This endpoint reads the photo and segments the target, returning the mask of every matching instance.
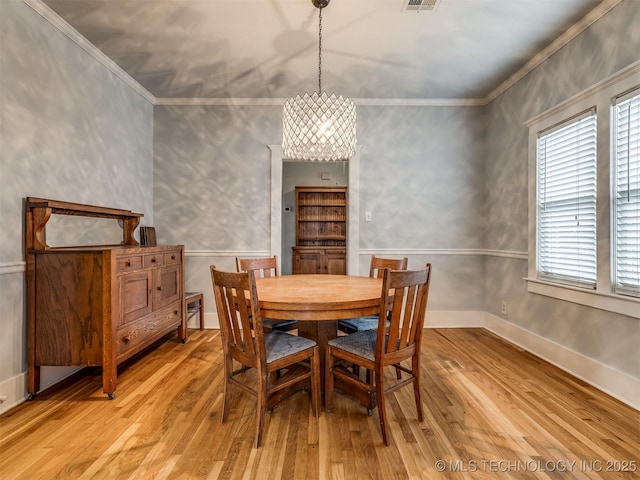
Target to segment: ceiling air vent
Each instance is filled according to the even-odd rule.
[[[402,11],[413,12],[419,12],[424,10],[431,11],[435,10],[439,4],[441,0],[405,0],[403,6]]]

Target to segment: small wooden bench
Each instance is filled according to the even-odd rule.
[[[185,302],[187,314],[187,322],[191,317],[197,313],[199,314],[199,326],[200,330],[204,330],[204,316],[203,293],[199,292],[185,292]]]

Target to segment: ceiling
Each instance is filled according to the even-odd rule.
[[[425,99],[482,99],[488,96],[591,10],[612,0],[440,0],[433,11],[409,12],[402,10],[407,0],[332,0],[329,6],[322,10],[322,90],[361,99],[398,99],[407,101]],[[158,99],[184,98],[201,99],[278,99],[318,89],[318,11],[309,0],[41,0],[45,4]]]

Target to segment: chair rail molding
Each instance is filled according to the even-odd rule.
[[[264,257],[270,255],[270,250],[185,250],[185,256],[188,257]]]
[[[24,273],[26,269],[26,262],[22,261],[17,261],[19,262],[14,262],[0,263],[0,275],[12,274],[19,273]]]
[[[410,248],[369,248],[360,250],[360,255],[450,255],[470,255],[489,256],[509,258],[524,260],[528,259],[528,252],[504,250],[484,249],[449,249],[427,248],[416,249]]]

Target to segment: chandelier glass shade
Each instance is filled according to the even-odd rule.
[[[356,113],[355,104],[347,98],[331,94],[314,92],[310,95],[306,93],[287,100],[284,105],[283,114],[283,153],[286,158],[305,160],[331,161],[348,159],[355,154],[356,136]]]
[[[320,9],[319,20],[319,80],[318,91],[311,94],[298,95],[285,101],[283,112],[283,154],[285,158],[297,160],[320,161],[328,161],[347,160],[355,154],[356,140],[356,110],[354,102],[345,97],[323,92],[321,86],[322,14],[322,8],[328,4],[328,0],[311,0]]]

